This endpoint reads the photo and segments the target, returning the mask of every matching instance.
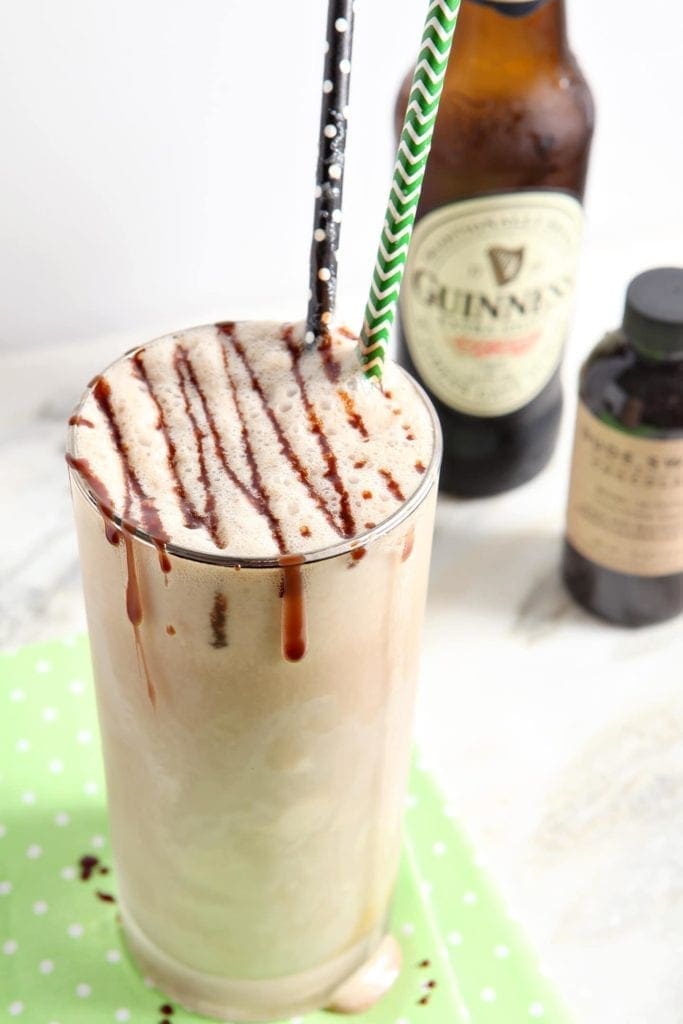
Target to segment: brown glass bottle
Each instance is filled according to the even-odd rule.
[[[567,42],[564,0],[532,2],[463,0],[448,68],[402,291],[398,339],[400,361],[421,381],[435,403],[443,428],[445,449],[441,485],[446,492],[466,496],[490,495],[517,486],[537,474],[553,453],[563,404],[559,368],[573,293],[583,197],[594,118],[591,93]],[[399,132],[411,84],[407,77],[396,104],[396,128]]]
[[[683,611],[683,269],[664,268],[640,274],[628,288],[623,328],[609,335],[596,347],[582,366],[563,567],[564,582],[576,600],[589,610],[610,621],[629,626],[647,625],[667,619]]]

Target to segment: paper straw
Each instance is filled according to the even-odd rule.
[[[461,0],[430,0],[420,49],[398,150],[391,189],[358,347],[359,357],[366,378],[381,381],[384,362],[420,195],[459,8]]]
[[[323,82],[318,154],[316,196],[310,258],[310,289],[305,344],[311,347],[321,342],[334,313],[337,283],[337,255],[342,217],[341,213],[353,34],[353,0],[328,0],[327,39]]]

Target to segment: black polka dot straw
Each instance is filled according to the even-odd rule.
[[[337,278],[337,256],[342,216],[341,212],[353,34],[354,0],[329,0],[324,75],[323,80],[315,207],[310,264],[310,293],[307,319],[306,344],[310,347],[320,343],[332,318],[335,306]]]

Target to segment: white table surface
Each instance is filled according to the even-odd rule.
[[[588,238],[577,313],[567,361],[567,407],[560,447],[549,469],[529,485],[493,500],[466,502],[442,501],[438,512],[417,725],[419,741],[457,815],[580,1024],[681,1024],[683,1009],[683,619],[635,632],[604,626],[575,607],[560,586],[558,570],[578,362],[602,332],[617,321],[628,275],[648,266],[681,261],[676,241],[640,239],[636,248]],[[85,628],[76,551],[63,459],[64,423],[86,380],[148,331],[95,340],[91,345],[6,354],[0,358],[0,577],[0,646],[16,645],[77,632]]]

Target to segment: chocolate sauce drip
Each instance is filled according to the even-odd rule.
[[[169,470],[173,479],[173,488],[178,498],[185,526],[189,529],[197,528],[204,524],[202,518],[196,511],[182,481],[177,460],[177,449],[165,417],[163,407],[156,393],[144,363],[142,350],[138,350],[132,358],[131,363],[136,374],[145,386],[158,414],[157,428],[163,434],[167,451],[167,461]]]
[[[301,345],[294,341],[291,326],[284,329],[283,338],[291,357],[293,371],[309,421],[309,429],[317,438],[327,469],[325,476],[332,484],[340,499],[340,515],[345,537],[354,536],[356,529],[349,494],[339,473],[336,456],[324,431],[322,424],[313,404],[310,400],[299,364],[302,351]]]
[[[65,457],[68,465],[80,474],[93,494],[97,503],[98,509],[103,518],[105,537],[112,546],[118,546],[120,539],[120,530],[113,521],[111,517],[113,513],[111,497],[105,485],[94,472],[86,458],[76,458],[67,453]]]
[[[283,454],[317,506],[322,511],[331,527],[342,537],[343,532],[337,523],[323,496],[314,486],[310,480],[307,468],[302,463],[291,444],[265,395],[259,379],[254,372],[246,354],[244,347],[234,336],[234,324],[226,322],[215,325],[229,339],[233,349],[240,359],[249,377],[252,388],[258,396],[276,434]]]
[[[415,464],[415,468],[418,473],[422,475],[426,471],[426,467],[424,465],[421,460],[416,460]]]
[[[89,419],[78,414],[74,414],[69,418],[68,423],[69,426],[81,426],[89,428],[94,428],[95,424]]]
[[[212,638],[211,646],[216,649],[220,649],[225,648],[228,644],[226,628],[227,620],[228,601],[226,595],[218,591],[215,594],[213,605],[210,617],[210,621],[213,640]]]
[[[95,869],[99,864],[99,858],[93,855],[88,854],[83,856],[79,859],[79,873],[81,881],[88,881],[91,877]]]
[[[415,531],[414,527],[411,527],[406,535],[402,551],[401,560],[403,563],[409,558],[413,551],[415,539]]]
[[[347,414],[347,419],[350,425],[359,432],[364,439],[369,439],[369,433],[361,416],[358,412],[351,396],[345,389],[338,389],[337,393],[341,400]]]
[[[65,458],[68,466],[80,474],[97,500],[102,510],[107,516],[111,516],[113,509],[112,499],[104,483],[92,469],[88,461],[84,458],[77,458],[66,452]]]
[[[95,894],[97,899],[101,900],[100,901],[112,904],[116,902],[115,897],[111,894],[107,893],[97,890]]]
[[[126,554],[127,572],[126,597],[126,609],[129,620],[134,627],[138,627],[141,623],[143,618],[142,602],[133,549],[133,539],[124,529],[123,536]]]
[[[128,617],[133,627],[136,651],[141,669],[145,679],[148,696],[152,706],[156,706],[156,689],[152,681],[140,635],[140,628],[143,618],[143,609],[133,545],[133,538],[124,528],[123,537],[126,553],[127,573],[126,596],[126,608]]]
[[[280,522],[272,509],[270,498],[258,466],[251,443],[245,418],[239,401],[237,388],[229,367],[227,350],[226,346],[221,346],[221,351],[224,369],[240,424],[242,445],[250,470],[252,487],[259,500],[261,514],[267,519],[271,532],[281,552],[287,550]]]
[[[418,1005],[420,1005],[427,1006],[430,1001],[430,995],[426,995],[424,996],[418,1000]]]
[[[220,531],[216,508],[215,496],[212,489],[203,449],[203,441],[205,434],[200,427],[191,405],[186,378],[190,376],[187,370],[189,360],[186,351],[179,345],[175,348],[173,364],[183,401],[186,414],[191,424],[194,436],[199,470],[199,479],[204,490],[205,500],[205,511],[201,519],[213,541],[219,549],[223,549],[226,545]]]
[[[107,541],[113,546],[118,547],[120,542],[120,538],[121,532],[115,524],[103,517],[104,519],[104,530]]]
[[[136,650],[142,669],[146,684],[148,698],[153,708],[156,708],[157,698],[156,688],[152,680],[144,649],[139,632],[139,627],[134,627],[134,631]]]
[[[389,470],[381,468],[378,473],[386,480],[389,491],[398,501],[404,502],[405,498],[399,485]]]
[[[132,490],[136,489],[140,493],[142,489],[128,457],[127,448],[122,436],[114,411],[111,399],[111,387],[108,381],[102,375],[94,379],[92,390],[94,399],[106,419],[115,449],[122,463],[125,487],[125,498],[123,515],[129,517],[132,503]]]
[[[162,1014],[166,1016],[172,1016],[174,1012],[174,1007],[170,1004],[167,1003],[160,1006],[159,1011]]]
[[[332,351],[332,338],[329,332],[326,332],[317,348],[320,355],[323,369],[330,383],[335,384],[338,382],[341,371],[341,366],[334,358]]]
[[[126,593],[126,612],[134,630],[136,649],[145,676],[148,694],[152,705],[156,704],[156,692],[149,673],[138,630],[143,618],[142,603],[133,549],[133,539],[125,529],[121,530],[111,519],[112,511],[111,498],[105,486],[92,470],[87,460],[73,457],[67,452],[66,459],[68,465],[79,472],[95,496],[99,511],[103,518],[106,538],[111,545],[118,546],[123,535],[126,553],[127,572]],[[156,542],[162,569],[166,574],[170,569],[170,562],[161,542]]]
[[[351,553],[351,557],[353,561],[357,562],[363,559],[367,553],[367,549],[362,546],[354,549]]]
[[[167,635],[171,636],[175,636],[176,634],[176,630],[174,626],[170,624],[169,623],[166,627],[166,631]]]
[[[424,969],[428,968],[432,965],[429,959],[424,959],[417,965],[419,968]]]
[[[163,525],[157,508],[152,498],[147,495],[139,479],[118,423],[111,399],[111,387],[107,379],[101,376],[96,379],[92,392],[95,399],[108,424],[111,437],[122,464],[126,490],[123,514],[124,518],[130,519],[133,493],[138,500],[140,509],[140,526],[149,534],[158,550],[160,565],[164,574],[171,570],[171,564],[163,545],[171,540]]]
[[[301,556],[289,555],[279,559],[283,570],[281,593],[283,603],[281,624],[283,657],[288,661],[296,662],[302,659],[306,651],[307,644],[305,599],[301,566],[303,560]]]

